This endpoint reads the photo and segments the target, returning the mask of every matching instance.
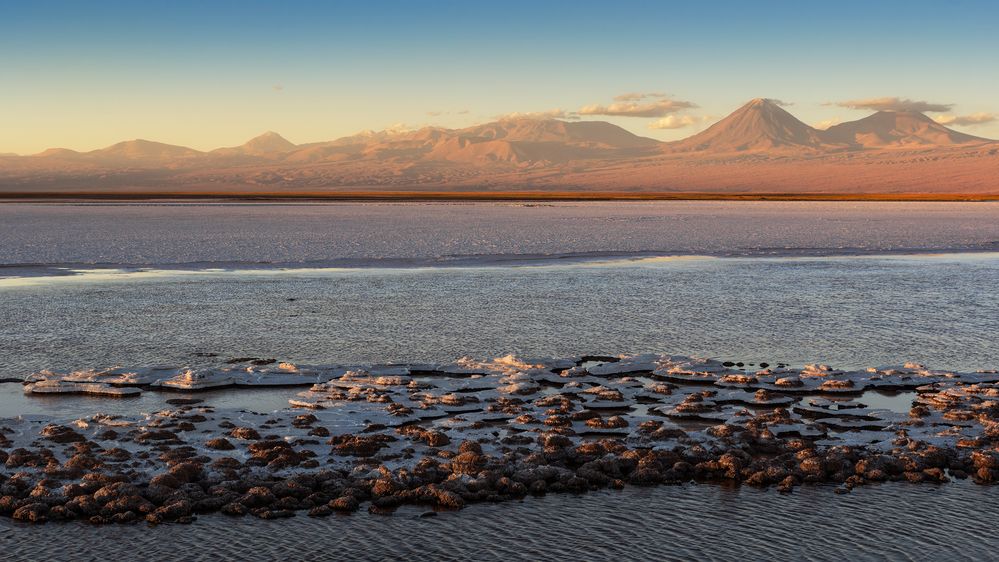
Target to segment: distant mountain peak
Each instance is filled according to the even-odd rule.
[[[214,166],[254,168],[279,163],[290,168],[319,164],[341,167],[362,178],[365,170],[385,170],[397,166],[399,174],[419,174],[431,169],[436,174],[470,177],[474,166],[513,165],[525,170],[575,162],[629,163],[670,154],[691,153],[691,160],[702,159],[712,161],[752,153],[754,161],[772,155],[781,160],[805,159],[850,150],[951,147],[979,150],[976,144],[994,142],[951,130],[916,111],[880,111],[855,121],[838,124],[821,131],[798,120],[780,100],[760,97],[750,100],[712,126],[684,140],[667,143],[644,137],[605,121],[572,120],[535,115],[519,115],[458,129],[431,127],[412,129],[397,127],[379,131],[367,131],[330,141],[296,145],[270,129],[241,145],[204,152],[142,139],[126,141],[98,150],[82,153],[64,149],[49,149],[32,161],[5,155],[4,165],[10,170],[17,166],[87,169],[101,167],[185,169],[209,169]],[[440,163],[444,161],[456,163],[453,169]]]
[[[702,132],[683,140],[671,143],[671,149],[677,151],[701,151],[723,153],[730,152],[788,150],[815,150],[826,148],[817,130],[802,122],[784,109],[776,100],[765,98],[754,98],[723,119]]]
[[[134,140],[123,141],[102,149],[91,151],[85,154],[89,157],[106,160],[143,161],[152,162],[176,159],[188,159],[204,154],[191,148],[142,139],[132,139]]]
[[[273,131],[267,131],[251,139],[242,146],[247,153],[254,154],[274,153],[287,152],[293,150],[297,146],[279,134]]]
[[[295,150],[297,146],[286,139],[278,133],[273,131],[267,131],[238,146],[218,149],[212,151],[213,154],[225,156],[268,156],[282,154]]]
[[[847,143],[864,148],[932,146],[948,146],[989,142],[988,139],[973,136],[950,129],[917,111],[898,111],[882,110],[861,119],[832,126],[821,134],[831,142]]]

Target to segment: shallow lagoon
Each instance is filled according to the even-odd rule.
[[[754,362],[823,362],[845,368],[918,361],[933,367],[968,370],[998,367],[999,256],[991,252],[999,239],[999,206],[955,204],[721,204],[528,207],[502,205],[378,206],[125,206],[0,206],[5,280],[0,280],[0,341],[4,342],[0,376],[22,376],[35,370],[157,364],[196,365],[239,356],[273,357],[301,363],[417,361],[452,361],[461,356],[563,356],[587,353],[669,352]],[[979,522],[995,511],[992,489],[960,482],[944,486],[888,484],[837,495],[828,487],[802,488],[790,494],[702,485],[548,497],[415,519],[422,511],[402,510],[390,518],[369,515],[271,522],[210,516],[191,527],[100,527],[51,525],[28,528],[7,520],[0,522],[0,539],[12,559],[78,557],[80,544],[99,545],[89,555],[127,559],[139,550],[158,559],[303,555],[336,552],[371,561],[407,555],[448,559],[538,559],[556,544],[579,558],[721,558],[720,552],[740,552],[739,558],[934,558],[960,543],[967,558],[986,557],[996,546]],[[0,416],[157,409],[165,396],[151,391],[131,400],[24,397],[18,384],[0,384]],[[218,391],[204,397],[217,406],[268,411],[298,389]],[[903,410],[904,395],[883,397],[882,407]],[[70,269],[82,269],[82,275],[55,276]],[[101,262],[113,269],[93,272]]]
[[[951,254],[930,256],[787,258],[726,258],[622,261],[522,267],[430,268],[178,273],[171,272],[0,280],[0,341],[6,342],[0,376],[20,377],[37,370],[124,366],[211,364],[228,357],[272,357],[297,363],[450,362],[462,356],[561,356],[653,352],[698,355],[749,362],[827,363],[844,369],[917,361],[932,367],[964,370],[996,368],[997,356],[995,334],[999,332],[999,257],[995,254]]]

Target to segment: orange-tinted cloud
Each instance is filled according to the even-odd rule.
[[[943,125],[968,126],[980,125],[997,121],[999,117],[991,113],[981,112],[963,116],[947,115],[941,115],[934,118],[935,121]]]
[[[698,107],[694,103],[686,101],[669,99],[657,99],[653,101],[645,102],[639,101],[618,101],[608,105],[595,104],[582,107],[578,113],[584,115],[623,116],[630,117],[662,117],[688,109]]]
[[[928,102],[895,97],[883,97],[881,98],[876,98],[829,103],[825,105],[835,105],[851,109],[863,110],[886,111],[943,112],[949,111],[954,105]]]

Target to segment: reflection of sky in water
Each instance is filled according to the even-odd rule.
[[[859,405],[871,410],[887,410],[892,412],[908,414],[918,394],[916,391],[892,391],[870,390],[858,396],[846,396],[822,395],[822,398],[834,402],[833,409],[842,409],[848,413]]]
[[[834,266],[838,261],[871,260],[931,265],[988,264],[999,260],[999,252],[966,252],[962,253],[926,253],[835,256],[726,258],[695,255],[573,257],[543,258],[511,262],[501,266],[485,261],[452,266],[428,265],[409,267],[285,267],[268,266],[223,268],[210,267],[190,269],[179,266],[164,269],[151,267],[137,268],[44,268],[25,271],[10,268],[6,276],[0,275],[0,290],[21,287],[38,287],[68,284],[110,282],[114,281],[173,280],[193,279],[223,275],[247,278],[272,279],[289,275],[318,277],[352,275],[402,275],[431,271],[459,273],[464,270],[533,269],[544,271],[559,271],[578,268],[661,267],[681,268],[686,265],[705,267],[705,262],[739,263],[748,260],[755,262],[779,262],[787,265],[825,263]]]
[[[912,407],[914,401],[918,395],[915,391],[897,392],[875,392],[871,391],[863,394],[859,401],[864,404],[870,409],[883,409],[899,413],[908,413]]]

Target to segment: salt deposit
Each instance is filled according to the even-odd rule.
[[[371,510],[390,510],[403,503],[427,503],[451,509],[476,501],[517,498],[527,494],[690,481],[733,481],[787,491],[806,483],[833,482],[848,490],[866,483],[890,480],[940,483],[970,476],[983,485],[999,477],[999,372],[936,372],[916,363],[848,372],[822,366],[753,369],[749,365],[670,355],[639,356],[477,360],[466,358],[449,365],[335,366],[224,364],[212,369],[124,369],[34,373],[24,385],[30,394],[100,393],[122,396],[157,390],[197,391],[226,387],[301,385],[304,389],[282,410],[266,414],[219,408],[186,398],[150,414],[62,419],[36,416],[0,419],[0,456],[4,462],[0,513],[29,521],[82,518],[97,523],[134,521],[188,521],[205,510],[279,518],[304,509],[317,517],[369,503]],[[910,413],[867,407],[865,396],[887,389],[915,392]],[[140,386],[131,386],[154,372],[163,376]]]

